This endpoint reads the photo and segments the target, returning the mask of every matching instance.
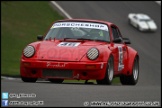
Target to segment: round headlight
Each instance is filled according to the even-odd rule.
[[[89,49],[87,53],[87,57],[91,60],[93,60],[97,59],[97,58],[99,54],[99,52],[97,48],[92,48],[90,49]]]
[[[32,46],[28,46],[24,49],[23,53],[25,57],[32,57],[34,55],[35,51],[34,47]]]

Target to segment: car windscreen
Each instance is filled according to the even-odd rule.
[[[45,38],[45,40],[52,39],[80,39],[87,40],[85,39],[90,40],[101,41],[105,41],[110,42],[110,39],[109,32],[108,28],[106,24],[97,23],[87,22],[56,22],[58,23],[54,23],[47,34]]]
[[[150,19],[139,19],[139,21],[153,21]]]

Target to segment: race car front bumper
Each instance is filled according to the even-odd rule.
[[[80,79],[85,80],[94,79],[96,80],[103,79],[105,75],[107,64],[107,62],[66,62],[48,61],[31,61],[21,60],[20,72],[21,76],[25,77],[34,78],[49,78],[66,79]]]

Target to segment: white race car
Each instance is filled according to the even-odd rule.
[[[136,14],[135,13],[131,13],[129,14],[128,15],[128,19],[130,24],[137,28],[138,30],[143,31],[156,31],[157,29],[157,27],[155,23],[148,15],[140,13]]]

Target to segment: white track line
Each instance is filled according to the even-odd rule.
[[[1,76],[1,79],[5,79],[12,80],[19,80],[21,78],[15,78],[11,77]]]
[[[67,18],[72,19],[72,18],[61,6],[54,1],[51,1],[51,3],[57,7]]]
[[[54,1],[51,1],[51,3],[57,7],[67,18],[72,19],[72,18],[60,5]],[[161,1],[155,1],[155,2],[161,6]]]

